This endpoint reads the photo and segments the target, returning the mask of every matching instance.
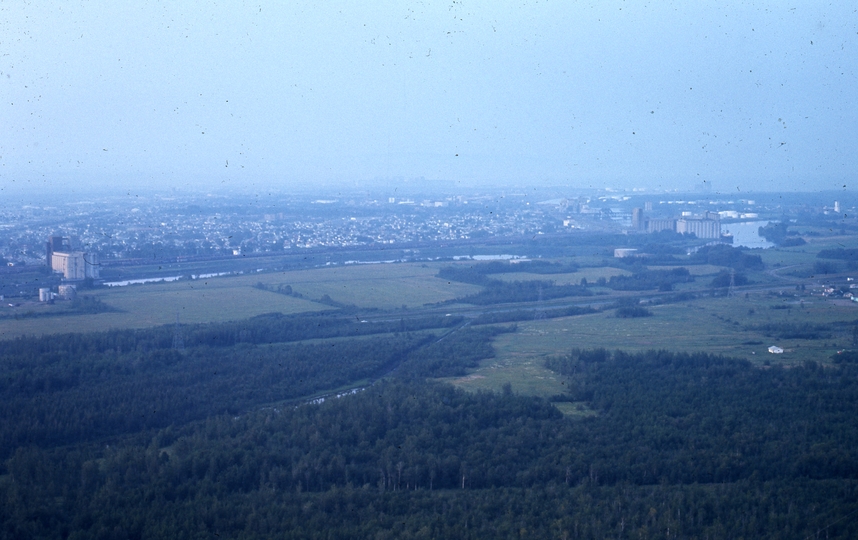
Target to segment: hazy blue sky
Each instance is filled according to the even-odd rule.
[[[555,1],[521,2],[464,0],[453,2],[184,2],[0,2],[0,187],[57,188],[61,185],[162,186],[281,186],[363,182],[380,177],[423,177],[452,184],[567,184],[571,187],[688,188],[711,181],[717,191],[765,189],[851,189],[858,162],[858,16],[854,1],[691,2]]]

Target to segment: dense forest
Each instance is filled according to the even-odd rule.
[[[699,264],[709,264],[719,266],[731,267],[737,270],[752,269],[763,269],[763,265],[762,258],[758,255],[747,253],[745,249],[737,248],[724,244],[701,246],[691,257],[692,262]]]
[[[764,226],[759,227],[758,232],[759,236],[763,237],[768,241],[776,244],[781,247],[791,247],[800,246],[806,244],[805,240],[797,235],[798,233],[794,231],[789,231],[789,222],[785,221],[779,222],[771,222]]]
[[[494,353],[490,340],[510,328],[423,321],[419,329],[361,336],[315,316],[302,322],[296,317],[263,317],[235,323],[184,328],[184,348],[175,347],[171,328],[11,341],[0,355],[0,386],[4,419],[0,429],[4,468],[0,473],[0,538],[595,538],[854,537],[858,530],[858,366],[848,354],[828,366],[810,363],[791,368],[756,367],[747,362],[712,355],[575,349],[544,361],[568,390],[550,400],[517,395],[513,384],[498,392],[466,393],[434,379],[461,375]],[[291,330],[311,322],[325,338],[293,344]],[[569,403],[573,414],[565,416],[551,402]]]
[[[219,414],[235,414],[263,405],[297,400],[351,385],[365,384],[390,373],[402,378],[431,377],[463,374],[465,369],[494,354],[487,341],[503,329],[495,327],[452,329],[444,327],[424,333],[399,332],[381,337],[352,338],[313,343],[271,342],[270,318],[256,318],[256,331],[248,330],[250,323],[218,325],[229,337],[237,327],[248,333],[243,340],[226,347],[227,338],[215,340],[220,346],[209,346],[210,326],[189,332],[191,342],[199,341],[204,344],[177,350],[160,329],[81,335],[71,334],[48,339],[26,338],[11,341],[0,355],[0,412],[5,420],[0,425],[0,459],[7,457],[19,446],[34,445],[46,447],[101,440],[184,423]],[[441,318],[437,323],[446,325],[451,318]],[[288,341],[290,334],[284,331],[280,336]]]
[[[858,249],[853,249],[838,248],[834,249],[826,249],[820,250],[817,254],[817,258],[843,260],[851,262],[858,262]]]

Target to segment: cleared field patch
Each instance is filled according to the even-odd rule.
[[[790,365],[810,361],[826,363],[836,351],[852,345],[851,326],[844,327],[843,321],[858,321],[858,305],[815,298],[803,299],[758,296],[747,298],[716,298],[684,303],[650,307],[654,314],[650,317],[625,319],[615,318],[613,310],[595,314],[556,319],[519,322],[516,333],[499,335],[494,342],[496,357],[485,361],[467,377],[448,380],[463,389],[500,391],[505,383],[510,383],[516,392],[547,397],[564,392],[563,379],[542,366],[546,357],[566,353],[573,347],[619,349],[631,352],[659,349],[681,352],[702,352],[746,359],[760,365],[766,362]],[[833,329],[831,337],[819,339],[781,339],[768,335],[758,327],[772,323],[828,325]],[[769,345],[778,345],[784,349],[784,354],[769,354]]]
[[[175,313],[179,312],[181,320],[187,322],[201,322],[245,319],[259,314],[272,312],[289,313],[320,311],[328,307],[303,299],[295,298],[244,286],[228,287],[211,286],[198,281],[182,283],[183,287],[159,286],[150,288],[144,287],[125,295],[120,294],[112,295],[101,299],[106,303],[124,312],[133,313],[144,326],[149,326],[168,323],[175,320]]]
[[[851,235],[831,235],[827,236],[802,236],[808,244],[794,248],[786,248],[789,249],[797,249],[806,251],[815,254],[823,249],[852,248],[858,247],[858,237]],[[824,230],[825,233],[830,233],[830,230]],[[819,231],[823,231],[823,229],[816,229]]]
[[[782,339],[768,335],[757,327],[772,323],[827,325],[837,321],[852,320],[858,317],[858,306],[838,306],[828,301],[806,302],[790,310],[770,309],[769,305],[781,305],[776,301],[736,298],[725,298],[651,307],[653,317],[625,319],[616,318],[612,312],[562,319],[521,323],[516,334],[499,336],[496,342],[500,358],[507,352],[513,354],[527,351],[531,354],[544,356],[564,352],[573,347],[619,349],[634,351],[653,349],[720,354],[747,359],[756,363],[766,362],[796,363],[811,360],[826,362],[833,353],[849,344],[844,332],[833,332],[831,339]],[[781,355],[770,355],[767,350],[770,345],[778,345],[790,352]]]
[[[436,277],[437,268],[417,264],[379,264],[375,265],[358,265],[257,275],[250,281],[276,285],[288,285],[306,298],[318,299],[327,294],[335,302],[356,305],[360,307],[385,309],[398,308],[402,306],[416,307],[448,300],[477,292],[482,289],[478,286],[448,281]]]
[[[812,265],[819,261],[846,263],[842,260],[832,259],[821,259],[816,256],[821,250],[838,249],[853,249],[858,248],[858,238],[851,236],[839,236],[811,237],[804,237],[807,243],[800,246],[784,248],[771,248],[763,250],[753,250],[752,253],[760,255],[767,266],[775,266]]]
[[[543,367],[543,357],[522,352],[499,355],[495,358],[484,360],[480,366],[464,377],[448,378],[440,379],[463,389],[471,391],[486,390],[500,392],[505,384],[509,383],[515,393],[547,397],[563,392],[565,387],[561,383],[563,377]]]
[[[117,311],[104,313],[54,317],[10,319],[0,320],[0,340],[25,335],[40,335],[73,332],[88,332],[119,328],[142,328],[174,323],[178,311],[181,323],[218,322],[243,319],[270,312],[291,313],[319,311],[330,307],[305,300],[245,287],[208,286],[203,281],[188,281],[166,284],[133,286],[120,289],[89,291],[84,294],[95,296]]]
[[[774,268],[801,265],[813,265],[818,259],[816,257],[816,250],[811,253],[807,246],[792,248],[772,248],[751,253],[759,254],[768,268]]]
[[[567,402],[557,402],[552,404],[564,414],[564,415],[572,417],[583,417],[596,416],[597,412],[587,408],[585,404],[581,403]]]

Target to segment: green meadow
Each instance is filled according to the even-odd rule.
[[[326,295],[336,302],[366,308],[390,309],[403,307],[418,308],[428,303],[435,303],[474,293],[480,290],[478,286],[448,281],[437,278],[438,265],[405,264],[381,264],[353,265],[257,275],[252,277],[241,277],[251,283],[262,282],[268,285],[288,285],[306,298],[319,299]]]
[[[173,323],[178,312],[181,323],[218,322],[243,319],[266,313],[277,312],[287,314],[331,310],[333,306],[317,301],[326,295],[334,302],[366,308],[389,309],[407,307],[420,307],[427,303],[436,303],[478,291],[480,287],[436,279],[437,268],[416,264],[378,264],[323,268],[287,272],[263,273],[192,280],[187,279],[166,283],[151,283],[83,291],[79,294],[95,297],[114,310],[109,312],[70,315],[60,314],[66,308],[59,303],[53,306],[31,302],[16,308],[0,307],[0,339],[29,335],[97,331],[118,328],[141,328]],[[285,295],[258,288],[259,282],[266,286],[289,285],[302,297]]]
[[[858,315],[858,304],[811,295],[820,289],[807,280],[808,289],[796,297],[797,278],[788,274],[792,267],[812,267],[820,249],[855,245],[854,240],[828,238],[793,248],[759,251],[769,270],[747,273],[757,289],[740,289],[734,297],[705,297],[673,304],[649,306],[652,317],[618,319],[610,307],[593,314],[554,319],[529,320],[517,323],[516,332],[499,335],[494,342],[496,355],[465,376],[446,380],[468,390],[500,390],[508,382],[516,392],[546,397],[564,392],[565,381],[542,366],[546,357],[565,353],[574,347],[620,349],[632,352],[650,349],[714,353],[743,358],[760,365],[774,362],[792,365],[810,360],[828,362],[833,354],[858,342],[858,334],[853,335]],[[218,322],[243,319],[270,312],[289,314],[333,310],[338,305],[352,305],[369,310],[393,311],[406,307],[411,311],[478,292],[481,287],[437,278],[437,270],[449,262],[333,266],[293,271],[249,273],[241,275],[96,289],[80,293],[97,299],[113,311],[90,314],[69,314],[67,304],[48,305],[32,303],[15,308],[0,307],[0,339],[26,335],[97,331],[113,328],[140,328],[174,323],[177,312],[182,323]],[[551,280],[560,285],[630,274],[628,270],[607,266],[582,266],[578,272],[552,275],[518,272],[491,275],[502,280]],[[710,278],[726,268],[712,265],[688,265],[696,281],[676,287],[678,291],[708,292]],[[654,297],[653,291],[617,291],[595,286],[594,304],[606,306],[619,297]],[[774,329],[780,326],[823,329],[815,339],[780,339]],[[559,405],[568,414],[582,413],[569,403]],[[769,345],[780,346],[786,352],[778,355],[768,353]],[[292,296],[271,291],[284,289],[291,286]],[[473,314],[484,308],[461,306]],[[454,312],[457,306],[444,308]]]
[[[220,322],[247,318],[270,312],[293,313],[319,311],[330,307],[303,299],[295,298],[232,283],[229,278],[215,278],[207,281],[184,281],[162,284],[148,284],[93,291],[83,291],[83,295],[95,297],[114,310],[102,313],[49,316],[53,307],[38,304],[24,305],[15,309],[18,317],[8,316],[0,320],[0,338],[10,338],[22,335],[40,335],[73,332],[88,332],[112,329],[151,327],[175,322],[177,312],[181,323]]]
[[[545,357],[565,353],[574,348],[595,348],[620,349],[631,352],[652,349],[710,353],[746,359],[761,366],[767,362],[793,365],[807,361],[828,362],[837,351],[853,346],[853,328],[858,319],[858,304],[842,300],[832,300],[819,297],[775,297],[765,294],[755,294],[748,297],[706,298],[687,302],[650,307],[653,316],[638,318],[617,318],[612,309],[594,314],[555,319],[519,322],[515,333],[499,335],[495,340],[496,357],[485,361],[468,376],[448,380],[459,387],[475,390],[499,390],[508,382],[516,392],[546,397],[563,392],[563,379],[543,367]],[[759,328],[769,324],[816,325],[830,329],[831,337],[819,339],[779,339]],[[767,351],[770,344],[784,348],[784,354],[772,354]]]

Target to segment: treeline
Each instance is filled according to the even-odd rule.
[[[726,288],[732,285],[737,286],[742,286],[750,284],[746,274],[726,271],[721,271],[714,277],[710,283],[710,286],[714,288]]]
[[[635,291],[656,289],[660,291],[671,291],[676,284],[682,283],[693,282],[694,278],[686,267],[677,267],[679,268],[653,270],[649,269],[641,270],[630,275],[616,275],[611,277],[606,284],[610,289],[625,291]]]
[[[439,270],[437,277],[451,281],[487,286],[504,282],[488,276],[496,274],[521,273],[529,273],[546,275],[577,272],[579,267],[573,263],[563,264],[537,260],[514,263],[496,261],[469,265],[459,265],[443,267]]]
[[[841,260],[854,262],[858,262],[858,249],[850,248],[837,248],[835,249],[828,249],[820,250],[817,254],[817,258]]]
[[[806,241],[794,232],[789,230],[789,222],[771,222],[766,225],[758,228],[758,234],[768,241],[776,244],[781,247],[792,247],[806,244]]]
[[[832,335],[832,325],[822,324],[802,323],[773,322],[745,326],[747,330],[761,333],[767,336],[774,337],[781,339],[805,339],[809,340],[822,339],[829,339]]]
[[[257,282],[254,287],[261,290],[298,298],[304,298],[303,294],[294,290],[290,284],[266,284],[262,282]],[[356,312],[359,308],[354,304],[347,304],[333,300],[328,294],[323,294],[319,299],[313,300],[319,303],[333,307],[338,308],[343,312],[347,311]]]
[[[717,266],[722,266],[731,267],[738,270],[758,270],[764,267],[762,259],[759,255],[746,254],[745,250],[724,244],[709,245],[703,246],[690,256],[691,260],[699,264],[709,264]]]
[[[597,313],[596,309],[588,307],[569,306],[571,307],[530,310],[519,310],[501,311],[485,313],[479,315],[472,320],[472,324],[478,325],[487,324],[494,324],[532,320],[540,318],[548,319]]]
[[[579,267],[573,263],[564,264],[538,260],[532,260],[513,263],[497,261],[467,265],[459,265],[443,267],[439,270],[437,277],[447,280],[479,285],[488,285],[493,281],[498,281],[488,277],[493,274],[520,273],[549,274],[574,273],[578,271]]]
[[[245,321],[241,321],[195,326],[188,330],[184,339],[185,343],[195,346],[201,345],[216,346],[232,346],[239,343],[251,343],[256,344],[300,341],[309,339],[366,336],[376,334],[396,332],[412,332],[421,330],[451,328],[463,323],[463,318],[459,316],[426,316],[367,322],[361,322],[360,318],[325,315],[314,316],[300,315],[284,315],[275,313],[259,316]]]
[[[484,289],[476,293],[455,299],[451,301],[481,305],[487,305],[503,303],[530,302],[577,296],[592,296],[592,292],[584,286],[576,285],[556,285],[550,281],[515,281],[509,282],[493,280]]]
[[[669,245],[661,247],[657,245],[649,244],[638,251],[644,257],[631,257],[608,259],[603,260],[603,266],[613,266],[626,269],[636,273],[641,271],[644,263],[651,265],[700,265],[707,264],[730,267],[740,270],[758,270],[764,267],[761,256],[747,253],[745,248],[737,248],[727,244],[702,245],[687,258],[680,259],[675,256],[686,252],[686,247]]]
[[[231,347],[241,343],[256,344],[295,342],[311,339],[367,336],[377,334],[451,328],[464,322],[461,316],[425,316],[409,318],[394,318],[384,321],[362,322],[359,318],[342,316],[335,314],[305,315],[287,315],[273,313],[258,316],[247,320],[179,326],[179,332],[185,347]],[[59,355],[70,358],[93,353],[113,352],[120,354],[172,348],[177,327],[170,325],[147,329],[131,329],[81,334],[65,334],[42,337],[21,337],[6,341],[0,349],[0,363],[7,362],[28,366],[32,360],[41,355]]]
[[[652,311],[643,307],[639,306],[623,306],[616,309],[615,316],[618,318],[631,318],[648,317],[653,315]]]
[[[492,273],[529,271],[524,263],[516,264],[494,262],[467,266],[463,265],[444,267],[439,270],[437,277],[444,279],[482,286],[482,290],[476,293],[448,301],[448,303],[468,303],[478,305],[486,305],[515,302],[529,302],[576,296],[589,296],[593,294],[583,285],[556,285],[552,280],[504,281],[489,277]],[[535,267],[541,269],[539,273],[556,273],[552,270],[565,272],[576,271],[575,265],[560,265],[555,263],[532,261],[541,263]]]

